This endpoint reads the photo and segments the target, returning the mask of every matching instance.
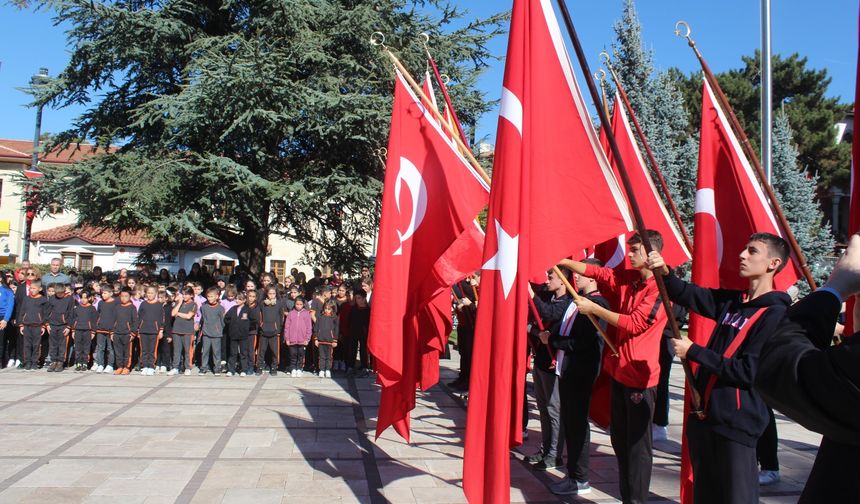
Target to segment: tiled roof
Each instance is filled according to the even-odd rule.
[[[107,152],[102,148],[97,149],[91,144],[72,144],[69,148],[63,149],[56,149],[48,153],[43,152],[38,155],[41,162],[55,164],[70,164],[87,158],[93,155]],[[19,159],[29,163],[32,155],[32,141],[22,140],[0,139],[0,158],[4,158]],[[117,149],[113,147],[108,150],[113,151]]]
[[[145,231],[133,232],[117,232],[112,230],[86,225],[79,226],[73,225],[66,225],[32,233],[30,240],[36,242],[57,243],[76,238],[93,245],[112,245],[120,247],[145,247],[152,241]],[[201,239],[186,243],[182,248],[188,250],[199,250],[214,246],[224,246],[221,242]]]
[[[70,239],[77,238],[94,245],[109,245],[135,247],[144,247],[152,241],[145,232],[118,232],[86,225],[78,227],[74,225],[67,225],[31,233],[31,240],[51,243],[62,242]]]

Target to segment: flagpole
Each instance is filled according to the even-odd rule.
[[[671,195],[666,181],[658,164],[648,141],[640,125],[627,95],[617,74],[611,62],[609,54],[603,50],[601,55],[612,76],[614,83],[635,128],[640,140],[644,146],[648,159],[653,171],[657,177],[668,202],[677,226],[682,235],[687,250],[692,254],[693,246],[677,207]]]
[[[455,110],[452,105],[452,102],[448,93],[446,84],[443,80],[435,61],[431,54],[428,46],[429,42],[429,35],[426,33],[421,33],[420,37],[426,53],[435,78],[438,84],[446,103],[447,107],[451,114],[457,130],[463,143],[467,145],[467,140]]]
[[[772,208],[785,232],[787,241],[800,264],[802,272],[811,290],[815,290],[817,286],[808,265],[807,260],[800,247],[791,229],[779,202],[769,182],[744,130],[741,126],[728,100],[711,70],[707,64],[691,36],[691,29],[688,23],[684,21],[677,21],[675,32],[678,37],[684,36],[696,56],[703,70],[705,77],[716,95],[717,99],[728,118],[733,131],[740,142],[752,166],[760,185],[765,191],[771,203]],[[686,33],[681,33],[680,26],[686,27]]]
[[[384,35],[379,32],[374,32],[370,41],[372,45],[380,46],[398,70],[404,77],[428,109],[451,136],[476,171],[489,186],[492,180],[475,158],[470,149],[462,140],[452,126],[445,120],[426,95],[421,87],[414,79],[408,71],[388,47],[384,45]],[[592,314],[586,314],[605,342],[613,351],[613,355],[617,355],[617,351],[598,321]],[[577,291],[566,280],[558,268],[554,265],[553,269],[565,284],[568,291],[575,301],[581,299]]]
[[[646,233],[647,229],[628,174],[615,137],[611,129],[609,117],[600,105],[600,98],[595,84],[591,78],[592,74],[568,10],[565,0],[556,0],[560,10],[573,45],[593,101],[597,110],[606,135],[627,195],[636,225],[636,229],[646,250],[650,255],[652,248]],[[672,312],[671,304],[662,275],[654,274],[655,281],[657,285],[662,303],[667,315],[667,321],[675,339],[681,339],[680,331],[676,320]],[[692,407],[692,411],[701,416],[701,396],[695,385],[694,376],[688,360],[682,360],[686,378],[690,384]]]

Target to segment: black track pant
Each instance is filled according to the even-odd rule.
[[[26,365],[36,366],[39,359],[42,335],[41,334],[41,327],[37,326],[25,326],[22,328],[23,342],[23,350],[22,362]]]
[[[759,502],[758,470],[755,446],[747,446],[731,440],[714,432],[709,425],[691,415],[688,418],[686,431],[694,480],[694,503],[699,504],[754,504]]]
[[[251,338],[247,337],[242,339],[230,339],[230,352],[228,362],[228,370],[234,373],[248,372],[250,364],[250,344]]]
[[[318,347],[319,353],[319,371],[330,371],[332,367],[332,360],[333,348],[331,344],[323,343],[321,342]]]
[[[305,355],[305,345],[289,345],[290,359],[290,364],[291,370],[302,370],[304,365]]]
[[[143,368],[155,368],[156,352],[156,345],[162,343],[158,341],[157,334],[140,334],[140,362]]]
[[[561,417],[563,425],[568,456],[567,467],[569,477],[579,482],[585,482],[589,480],[590,435],[589,417],[588,419],[592,387],[595,377],[574,375],[559,379],[559,387],[561,406]]]
[[[769,422],[764,432],[757,442],[756,452],[761,470],[779,471],[778,450],[778,433],[774,414],[772,409],[768,407],[769,418]]]
[[[610,439],[618,461],[620,491],[623,503],[640,504],[648,501],[652,467],[652,438],[651,425],[656,393],[656,387],[645,389],[636,389],[627,387],[613,380],[612,385]]]
[[[262,336],[258,338],[257,361],[257,367],[260,369],[268,368],[277,369],[279,364],[279,338],[276,336]],[[267,354],[271,354],[271,358],[267,360]]]
[[[63,325],[49,325],[49,355],[52,362],[64,362],[66,346],[66,338],[63,333],[66,327]]]
[[[116,366],[117,369],[130,367],[131,359],[131,338],[130,334],[121,334],[115,333],[113,337]]]
[[[89,353],[92,346],[93,334],[91,331],[81,330],[76,330],[74,333],[74,338],[75,360],[76,364],[88,365],[89,359]]]

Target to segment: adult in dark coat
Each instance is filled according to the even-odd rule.
[[[836,321],[843,301],[855,295],[855,331],[860,323],[860,301],[856,296],[860,291],[860,236],[853,235],[848,248],[825,285],[788,309],[784,320],[762,349],[755,386],[770,406],[788,416],[808,429],[823,434],[823,439],[799,503],[860,502],[860,481],[856,466],[860,458],[860,335],[856,333],[837,346],[831,346]]]

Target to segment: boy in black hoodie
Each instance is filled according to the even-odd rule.
[[[29,293],[22,301],[17,315],[17,319],[23,338],[23,355],[22,362],[26,370],[37,370],[41,343],[41,338],[47,324],[48,308],[46,297],[41,295],[41,281],[33,280],[29,286]]]
[[[231,349],[229,355],[227,376],[239,375],[246,376],[246,372],[249,368],[249,358],[251,337],[250,333],[253,320],[252,310],[245,305],[246,297],[244,293],[237,293],[235,298],[236,304],[228,310],[224,318],[224,322]]]
[[[759,503],[759,489],[756,444],[768,423],[769,417],[764,401],[752,388],[762,347],[781,321],[791,300],[787,293],[774,290],[774,276],[787,265],[789,247],[783,238],[769,233],[756,233],[751,236],[745,249],[740,254],[740,275],[750,281],[748,291],[703,288],[672,276],[659,253],[651,252],[647,265],[658,274],[664,274],[670,300],[704,317],[714,320],[717,324],[705,346],[696,344],[686,337],[672,341],[676,356],[698,363],[694,384],[702,397],[701,415],[691,412],[688,418],[686,431],[693,473],[693,500],[698,503]]]
[[[49,331],[49,356],[51,363],[48,367],[47,372],[59,372],[63,371],[66,356],[67,341],[69,333],[69,322],[74,304],[73,296],[67,294],[66,285],[61,283],[51,284],[54,289],[55,295],[47,299]]]

